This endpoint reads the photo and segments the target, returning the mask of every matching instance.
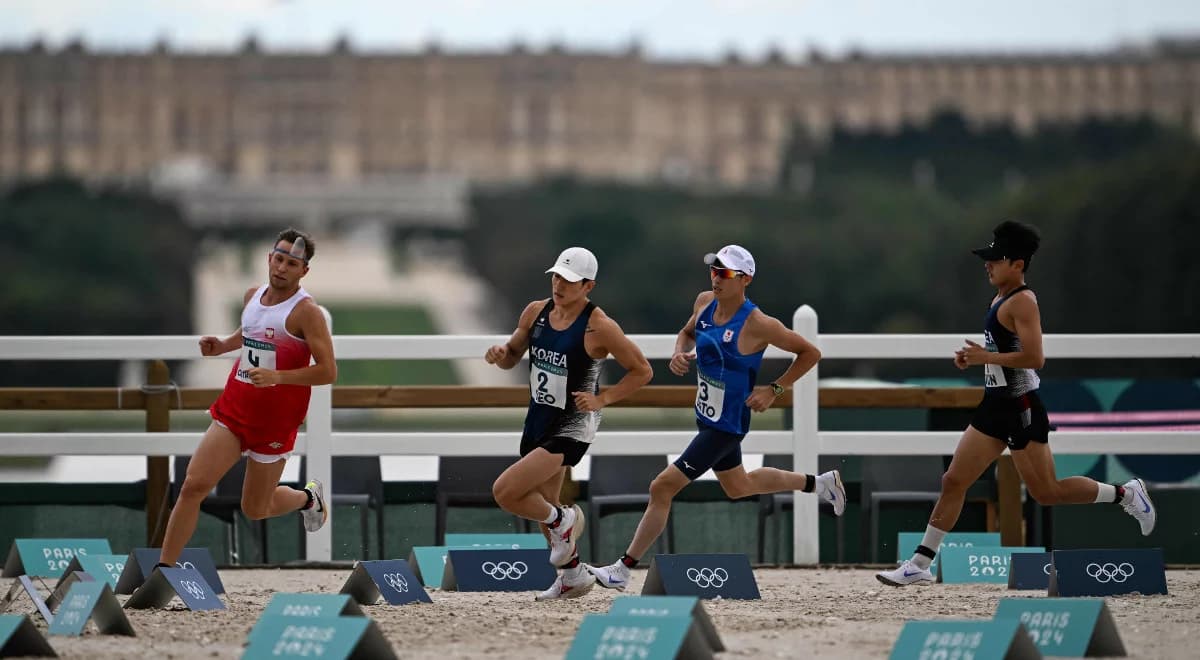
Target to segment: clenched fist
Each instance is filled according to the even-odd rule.
[[[509,354],[507,345],[495,345],[486,350],[485,357],[485,361],[489,364],[495,364],[508,357]]]

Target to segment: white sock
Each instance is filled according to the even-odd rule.
[[[549,505],[550,509],[548,515],[542,522],[548,525],[553,523],[559,516],[559,509],[553,505]]]
[[[1109,503],[1116,502],[1116,487],[1110,484],[1102,483],[1098,483],[1098,491],[1094,503]]]
[[[922,540],[921,545],[932,550],[936,553],[944,538],[947,532],[934,527],[932,525],[928,525]],[[928,569],[932,562],[931,558],[919,553],[914,553],[911,562],[915,565],[924,570]]]

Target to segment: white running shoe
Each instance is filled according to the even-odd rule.
[[[1156,510],[1151,500],[1143,480],[1138,477],[1124,484],[1125,493],[1121,503],[1124,510],[1139,522],[1142,535],[1149,536],[1155,527],[1157,517]]]
[[[550,540],[550,563],[556,567],[567,563],[576,553],[576,542],[584,530],[585,522],[582,510],[577,504],[570,507],[562,509],[562,517],[557,527],[548,529]]]
[[[309,532],[314,532],[320,529],[327,522],[329,515],[324,498],[323,485],[319,480],[313,479],[306,484],[305,489],[312,493],[314,500],[312,507],[300,511],[305,529]]]
[[[840,516],[844,513],[846,505],[846,495],[844,486],[840,475],[840,471],[833,470],[817,476],[817,480],[823,484],[820,496],[822,500],[830,503],[833,507],[835,515]]]
[[[535,601],[576,598],[583,596],[593,588],[595,581],[582,564],[573,568],[561,570],[555,581],[549,589],[535,596]]]
[[[922,569],[917,566],[910,559],[904,561],[899,567],[890,571],[884,571],[877,573],[876,577],[881,583],[891,586],[900,587],[914,584],[921,585],[928,585],[935,582],[935,578],[929,569]]]
[[[587,570],[595,577],[595,581],[604,587],[621,591],[624,591],[628,585],[630,578],[630,568],[625,565],[620,559],[614,563],[608,566],[596,567],[590,565],[586,565]]]

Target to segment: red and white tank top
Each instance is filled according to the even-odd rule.
[[[290,370],[310,366],[311,354],[308,344],[302,339],[289,334],[286,327],[286,321],[296,305],[311,296],[303,287],[285,301],[271,306],[263,305],[261,299],[268,286],[264,285],[255,292],[243,310],[241,324],[243,343],[239,357],[229,376],[223,393],[215,404],[223,414],[246,426],[291,431],[299,427],[306,415],[312,387],[299,385],[280,385],[256,388],[247,375],[250,369],[257,367],[275,370]]]

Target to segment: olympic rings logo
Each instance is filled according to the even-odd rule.
[[[181,569],[185,569],[196,570],[195,565],[191,562],[187,561],[181,562],[176,561],[176,567]]]
[[[198,600],[202,600],[206,599],[205,590],[198,582],[189,580],[181,580],[180,584],[189,595]]]
[[[706,568],[697,569],[695,568],[688,568],[685,574],[687,578],[701,588],[720,588],[725,584],[729,577],[726,570],[718,567],[714,569]]]
[[[499,581],[507,579],[517,580],[529,571],[527,564],[523,561],[511,562],[504,561],[498,562],[492,562],[488,561],[481,564],[481,570],[486,574]]]
[[[1107,583],[1111,582],[1122,583],[1134,575],[1135,569],[1133,565],[1127,562],[1116,564],[1109,562],[1103,564],[1089,563],[1086,567],[1087,574],[1099,583]]]
[[[1043,567],[1043,571],[1045,575],[1049,576],[1050,574],[1050,568],[1051,564],[1050,563],[1046,563]]]
[[[383,573],[383,579],[386,584],[397,592],[403,593],[408,591],[409,587],[407,580],[402,574],[396,573]]]

